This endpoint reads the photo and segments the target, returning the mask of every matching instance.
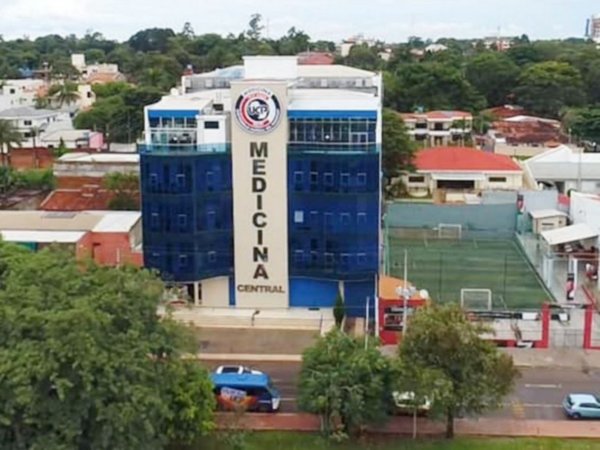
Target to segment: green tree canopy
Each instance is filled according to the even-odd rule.
[[[421,370],[434,371],[439,381],[433,406],[445,415],[447,424],[446,437],[454,437],[454,418],[460,413],[478,413],[498,407],[503,398],[511,391],[514,381],[518,374],[511,357],[503,353],[490,342],[482,339],[481,334],[488,330],[469,321],[464,311],[455,304],[429,306],[418,311],[409,321],[406,334],[399,347],[399,357],[403,364]]]
[[[0,243],[0,397],[0,447],[7,450],[46,449],[114,450],[119,449],[143,450],[162,449],[167,442],[190,442],[211,428],[214,398],[207,374],[200,366],[181,361],[182,354],[192,349],[189,338],[182,328],[167,318],[159,319],[157,310],[163,291],[163,284],[150,272],[130,267],[115,269],[79,263],[67,252],[51,247],[35,253],[11,244]]]
[[[403,121],[398,113],[390,109],[384,109],[383,114],[383,130],[382,169],[385,180],[385,186],[386,192],[390,188],[393,178],[399,177],[404,171],[411,171],[414,169],[412,164],[416,148],[415,144],[409,136]]]
[[[531,65],[525,69],[519,78],[518,85],[516,92],[519,104],[532,113],[557,118],[563,108],[571,106],[581,106],[585,101],[585,93],[583,87],[583,83],[580,72],[570,64],[561,62],[551,61]]]
[[[356,340],[336,328],[324,337],[320,338],[314,346],[304,352],[299,384],[299,405],[302,410],[319,415],[322,420],[322,428],[329,433],[341,433],[346,436],[356,434],[367,424],[379,422],[385,419],[389,399],[390,363],[372,343],[366,347],[362,340]]]
[[[501,105],[509,103],[509,96],[514,88],[519,74],[519,67],[506,55],[499,52],[486,52],[474,56],[468,63],[466,69],[466,75],[469,82],[481,93],[486,97],[488,105],[493,106]]]

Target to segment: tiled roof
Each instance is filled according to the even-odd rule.
[[[501,106],[490,108],[484,111],[485,112],[491,115],[496,119],[503,119],[517,116],[526,114],[524,108],[518,106],[510,105]]]
[[[40,207],[41,210],[50,211],[74,211],[97,210],[109,210],[108,206],[113,194],[103,189],[86,190],[84,189],[58,189],[49,194]]]
[[[490,153],[471,148],[459,147],[437,147],[435,148],[425,149],[418,152],[415,159],[415,167],[421,171],[521,171],[521,167],[508,156]]]
[[[543,121],[537,121],[532,121],[515,122],[505,121],[497,121],[492,124],[492,128],[495,132],[500,133],[506,138],[507,143],[512,144],[545,144],[549,142],[559,143],[566,142],[565,136],[561,133],[560,128],[553,124]]]
[[[304,52],[297,55],[298,57],[298,64],[305,65],[326,65],[333,64],[335,60],[334,56],[332,54],[324,52]]]
[[[415,120],[419,119],[436,120],[434,119],[443,120],[451,120],[472,119],[472,114],[465,111],[461,111],[456,110],[452,111],[431,111],[423,113],[399,113],[401,117],[405,120]]]

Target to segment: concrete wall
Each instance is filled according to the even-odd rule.
[[[203,307],[224,308],[229,307],[229,300],[230,292],[229,294],[230,285],[228,277],[218,277],[216,278],[209,279],[201,281],[201,297],[200,302]]]
[[[549,209],[557,209],[558,205],[558,191],[552,190],[531,191],[520,191],[519,194],[523,195],[523,201],[524,211],[527,212]]]
[[[600,233],[600,196],[596,195],[579,193],[577,192],[572,192],[571,197],[570,219],[574,224],[585,223]]]

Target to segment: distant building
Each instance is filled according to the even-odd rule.
[[[426,47],[425,48],[425,52],[430,53],[435,53],[442,52],[448,50],[448,47],[442,44],[431,44]]]
[[[425,147],[445,146],[455,143],[464,145],[465,141],[471,138],[473,124],[473,117],[471,113],[460,111],[431,111],[424,113],[400,113],[401,116],[411,137],[418,143]]]
[[[43,133],[51,127],[58,124],[60,128],[72,128],[72,123],[69,114],[61,111],[42,109],[36,109],[30,106],[25,107],[15,107],[0,111],[0,120],[5,120],[11,122],[22,135],[23,138],[22,147],[35,147],[40,142],[39,139]]]
[[[568,138],[562,133],[560,121],[531,116],[517,115],[493,122],[484,139],[484,149],[492,152],[514,156],[520,156],[531,157],[543,152],[549,148],[553,148],[567,142]]]
[[[48,195],[39,208],[48,211],[73,211],[96,210],[106,210],[114,195],[105,188],[104,184],[106,176],[112,173],[139,173],[139,155],[135,154],[93,153],[78,153],[65,154],[55,161],[53,169],[57,184],[56,189]]]
[[[100,64],[96,63],[92,64],[86,64],[85,55],[81,54],[73,54],[71,57],[71,63],[79,72],[81,76],[81,81],[91,84],[101,84],[113,82],[126,81],[125,77],[119,70],[118,64]]]
[[[439,147],[425,149],[418,152],[414,160],[415,172],[403,175],[403,181],[410,195],[416,197],[434,196],[437,190],[477,193],[486,190],[517,190],[521,188],[523,183],[523,172],[520,166],[509,157],[502,155],[496,155],[471,148],[459,147]]]
[[[588,193],[600,193],[600,153],[583,153],[566,145],[560,145],[559,147],[549,150],[525,161],[526,168],[538,185],[557,189],[560,193],[567,194],[572,190],[576,190]]]
[[[505,105],[494,107],[484,110],[483,113],[487,114],[493,117],[494,120],[501,120],[517,116],[529,115],[523,107],[516,105],[507,104]]]
[[[58,130],[50,130],[42,134],[38,142],[43,146],[52,149],[57,149],[63,142],[66,149],[71,150],[82,150],[101,151],[105,145],[103,133],[85,129],[60,129]]]
[[[316,52],[308,51],[297,54],[299,65],[330,65],[334,63],[335,59],[334,55],[328,52]]]
[[[20,79],[18,80],[0,80],[0,111],[11,108],[22,107],[33,107],[35,104],[35,100],[41,91],[46,90],[46,84],[43,80],[33,79]]]
[[[126,263],[142,266],[142,255],[141,251],[142,239],[141,212],[92,211],[76,212],[16,211],[0,211],[0,235],[3,241],[16,243],[36,251],[53,244],[58,245],[71,251],[79,258],[90,258],[99,264],[109,266],[119,266]]]
[[[489,49],[494,49],[501,52],[509,50],[513,43],[513,41],[517,38],[513,37],[508,37],[494,36],[492,37],[484,37],[483,42],[484,46]]]
[[[374,46],[376,42],[374,39],[366,38],[361,34],[354,36],[345,40],[338,45],[338,50],[341,56],[345,58],[349,55],[352,48],[356,45],[361,45],[365,44],[370,47]]]
[[[592,16],[587,22],[586,27],[586,37],[594,41],[595,42],[600,44],[600,14]]]

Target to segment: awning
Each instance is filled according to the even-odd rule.
[[[431,173],[433,180],[450,181],[483,181],[486,179],[484,175],[479,173]]]
[[[570,226],[542,232],[541,235],[548,244],[552,246],[584,240],[598,237],[598,232],[594,231],[588,224],[576,224]]]

